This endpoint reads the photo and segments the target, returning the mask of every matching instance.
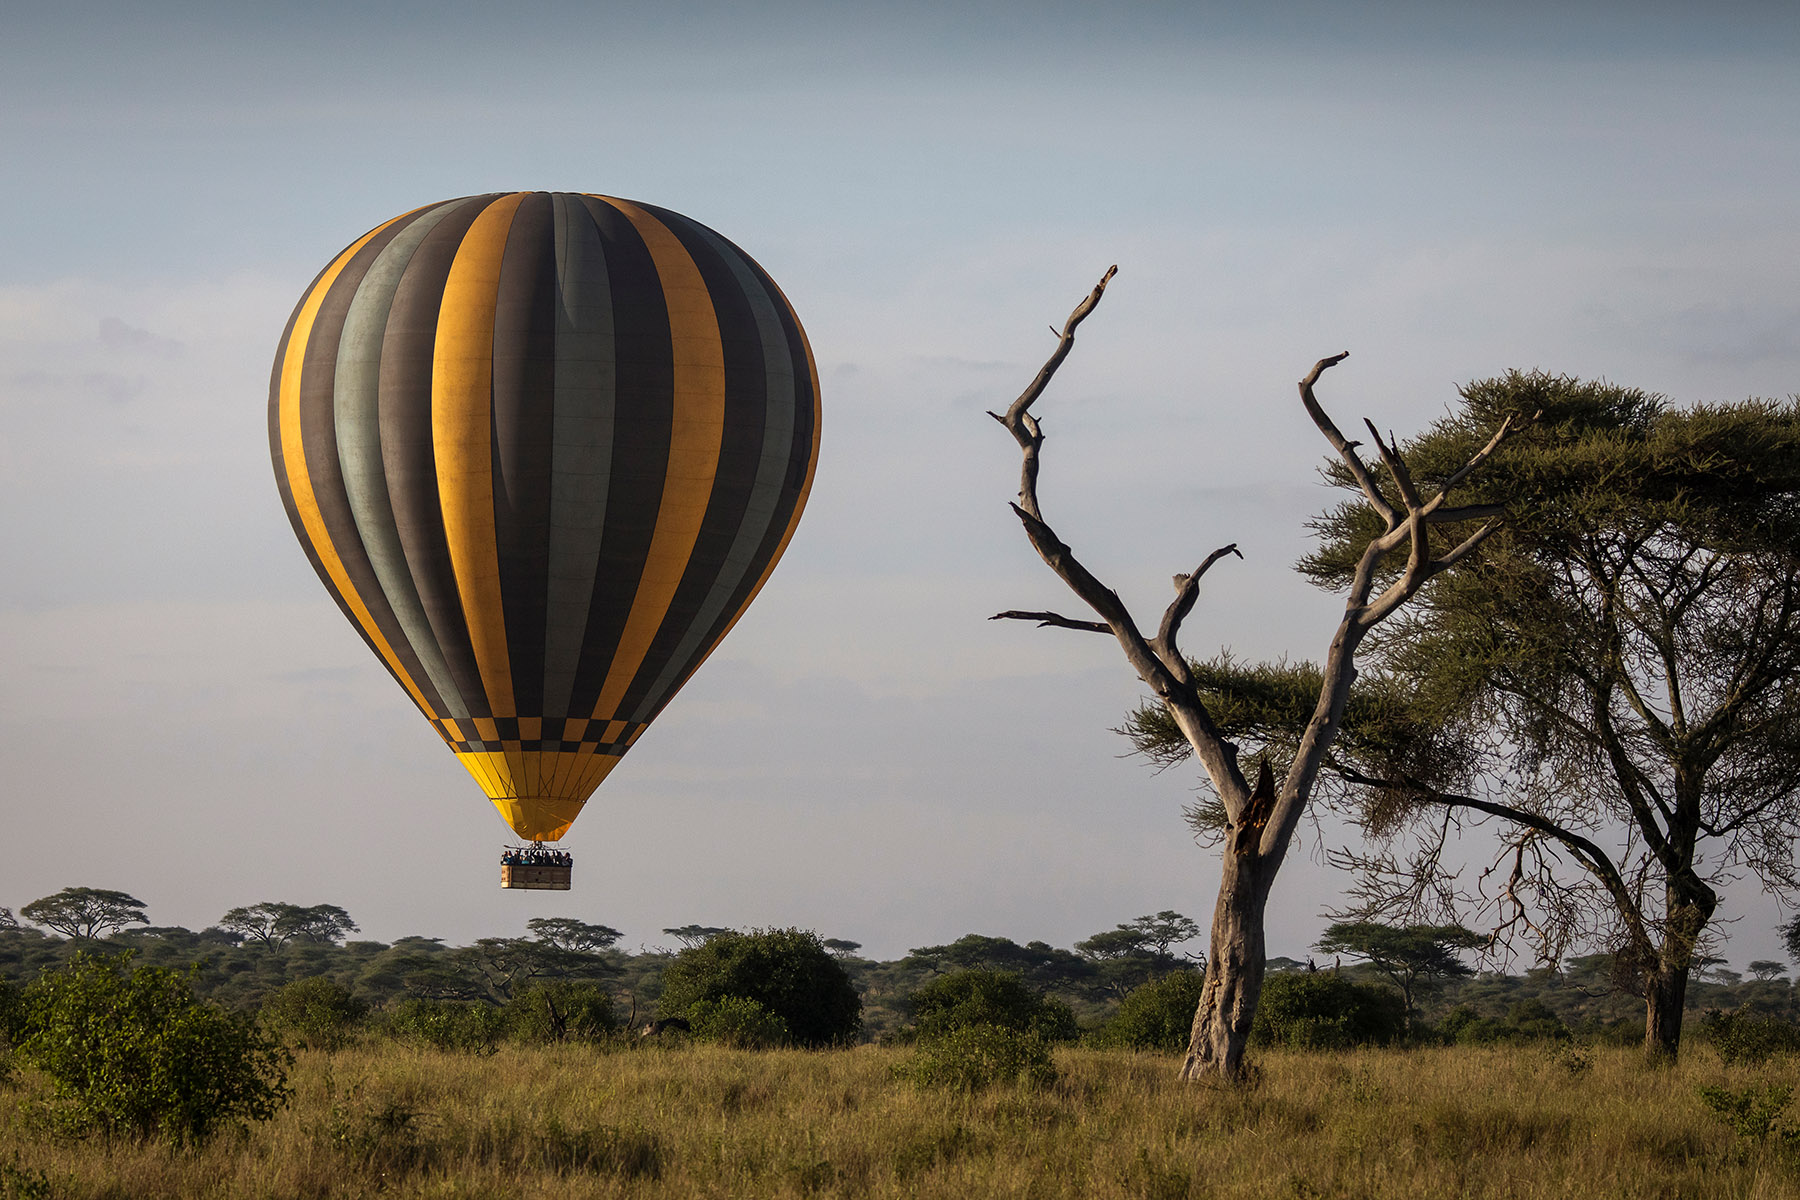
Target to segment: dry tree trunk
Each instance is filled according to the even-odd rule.
[[[1499,527],[1502,509],[1495,505],[1446,507],[1446,496],[1496,450],[1515,426],[1512,418],[1430,499],[1421,498],[1395,446],[1368,425],[1398,503],[1382,492],[1359,455],[1321,408],[1312,391],[1321,373],[1347,358],[1347,352],[1320,360],[1300,383],[1301,404],[1357,482],[1386,529],[1363,553],[1326,663],[1318,703],[1284,779],[1278,786],[1265,760],[1253,788],[1242,773],[1237,746],[1220,735],[1176,640],[1182,623],[1195,606],[1200,579],[1221,557],[1240,555],[1235,544],[1212,551],[1193,572],[1174,576],[1174,595],[1153,637],[1145,636],[1116,593],[1088,571],[1045,520],[1036,494],[1043,429],[1031,409],[1072,347],[1076,329],[1097,306],[1116,270],[1114,266],[1069,317],[1050,358],[1005,414],[989,413],[1013,435],[1022,452],[1020,491],[1013,508],[1040,557],[1100,619],[1088,620],[1042,611],[1007,611],[992,619],[1027,619],[1041,625],[1112,634],[1132,667],[1170,713],[1202,765],[1227,817],[1226,847],[1206,978],[1182,1077],[1242,1079],[1245,1048],[1262,985],[1265,966],[1264,913],[1270,891],[1327,751],[1338,732],[1354,674],[1354,652],[1365,634],[1409,599],[1427,580],[1469,555]],[[1430,525],[1480,520],[1481,526],[1447,554],[1432,555]],[[1399,577],[1377,591],[1381,561],[1404,548],[1409,560]]]

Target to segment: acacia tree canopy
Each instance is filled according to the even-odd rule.
[[[130,924],[148,924],[145,903],[121,891],[83,887],[66,887],[57,893],[22,906],[19,913],[26,919],[74,939],[91,940],[112,935]]]
[[[1473,970],[1458,957],[1458,951],[1479,948],[1486,941],[1479,934],[1458,925],[1411,925],[1402,927],[1366,922],[1338,922],[1329,926],[1315,948],[1322,953],[1351,956],[1368,962],[1392,981],[1401,991],[1409,1035],[1413,1027],[1417,993],[1421,987],[1439,978],[1473,975]]]
[[[1800,403],[1749,402],[1678,409],[1638,389],[1518,372],[1465,387],[1462,405],[1405,450],[1418,473],[1447,470],[1496,412],[1535,409],[1543,415],[1475,485],[1475,492],[1515,497],[1507,528],[1483,546],[1464,572],[1441,577],[1376,641],[1372,658],[1426,749],[1411,761],[1372,753],[1343,772],[1365,790],[1364,825],[1377,836],[1409,836],[1411,853],[1362,855],[1365,902],[1391,913],[1417,910],[1426,896],[1451,899],[1441,839],[1464,823],[1498,822],[1506,843],[1499,888],[1457,900],[1490,905],[1503,929],[1524,932],[1550,962],[1580,940],[1601,940],[1647,998],[1647,1049],[1676,1053],[1687,982],[1717,905],[1722,874],[1746,869],[1777,895],[1800,890],[1791,848],[1800,826]],[[1317,582],[1336,585],[1371,531],[1372,513],[1354,499],[1316,521],[1321,547],[1301,568]]]

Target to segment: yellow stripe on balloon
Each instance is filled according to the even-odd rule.
[[[647,246],[658,275],[667,309],[673,354],[673,413],[667,471],[654,530],[636,594],[592,715],[596,718],[614,718],[626,691],[640,669],[690,560],[714,487],[724,430],[725,384],[723,349],[711,296],[696,264],[675,235],[646,211],[627,201],[597,196],[625,215]]]
[[[493,202],[477,216],[457,249],[442,294],[432,369],[432,431],[438,488],[448,549],[474,655],[492,716],[506,719],[516,715],[506,634],[495,526],[491,418],[494,323],[501,264],[513,217],[526,193],[516,193]]]
[[[297,317],[282,364],[279,388],[278,415],[283,464],[296,510],[311,545],[334,586],[373,645],[422,711],[431,719],[437,716],[386,640],[349,577],[323,519],[306,464],[300,413],[300,387],[306,347],[322,302],[344,267],[371,239],[409,214],[403,214],[369,232],[346,249],[325,271],[306,298]]]

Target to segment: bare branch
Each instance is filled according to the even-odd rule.
[[[1355,451],[1361,443],[1347,441],[1316,399],[1313,389],[1323,372],[1347,358],[1350,352],[1345,352],[1319,360],[1299,384],[1301,399],[1307,412],[1333,449],[1340,455],[1370,504],[1384,520],[1388,529],[1396,527],[1399,521],[1398,515],[1382,496],[1372,476]]]
[[[1176,642],[1180,624],[1191,611],[1197,599],[1199,581],[1215,562],[1228,555],[1243,557],[1236,544],[1232,543],[1211,552],[1193,573],[1173,576],[1176,598],[1166,609],[1153,645],[1165,664],[1179,676],[1185,677],[1187,673],[1186,661],[1181,657]]]
[[[993,615],[989,620],[1011,619],[1036,621],[1040,627],[1057,627],[1108,634],[1113,632],[1110,626],[1103,622],[1074,619],[1052,612],[1042,612],[1009,610]]]

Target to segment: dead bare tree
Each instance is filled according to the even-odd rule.
[[[1116,270],[1115,265],[1071,314],[1047,363],[1004,414],[989,413],[1012,433],[1022,452],[1021,486],[1014,509],[1039,556],[1100,619],[1076,619],[1053,612],[1007,611],[991,619],[1027,619],[1042,625],[1111,634],[1190,744],[1226,814],[1221,882],[1211,932],[1211,954],[1181,1076],[1188,1079],[1243,1077],[1245,1048],[1263,983],[1265,960],[1264,914],[1269,895],[1330,745],[1339,732],[1355,671],[1354,656],[1362,639],[1432,578],[1463,560],[1499,528],[1505,512],[1499,504],[1448,506],[1447,496],[1498,449],[1520,422],[1508,416],[1483,446],[1425,499],[1394,444],[1366,422],[1391,488],[1385,493],[1376,478],[1315,399],[1313,388],[1323,372],[1346,359],[1348,351],[1319,360],[1298,386],[1302,404],[1386,527],[1362,555],[1324,668],[1317,703],[1279,787],[1265,755],[1258,764],[1254,785],[1245,776],[1235,744],[1221,735],[1176,641],[1182,624],[1194,608],[1201,578],[1221,558],[1239,553],[1235,543],[1210,552],[1192,573],[1173,576],[1175,594],[1152,637],[1146,637],[1116,594],[1082,565],[1043,517],[1037,494],[1042,427],[1032,408],[1072,348],[1077,327],[1095,310]],[[1466,522],[1481,522],[1471,533],[1446,548],[1440,528]],[[1383,565],[1403,551],[1407,561],[1397,573]]]

